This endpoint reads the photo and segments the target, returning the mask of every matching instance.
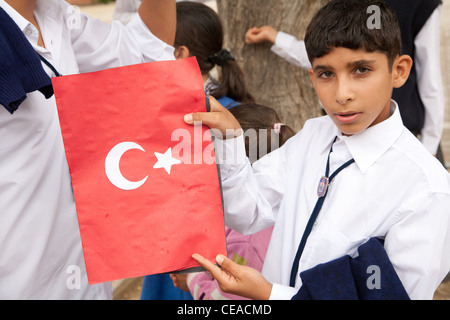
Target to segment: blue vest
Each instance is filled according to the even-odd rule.
[[[442,2],[441,0],[388,0],[386,1],[397,14],[401,30],[402,38],[403,54],[407,54],[414,59],[415,53],[415,49],[414,42],[416,37],[436,9]],[[402,118],[405,125],[409,130],[416,134],[420,133],[423,127],[425,119],[425,111],[424,106],[419,94],[417,79],[417,73],[414,64],[410,76],[404,86],[393,91],[393,99],[398,103]]]
[[[236,106],[240,105],[240,103],[235,101],[233,99],[226,96],[225,96],[218,99],[217,100],[221,105],[228,109],[230,109]]]

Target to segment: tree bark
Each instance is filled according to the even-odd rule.
[[[301,129],[306,120],[321,114],[321,108],[310,79],[307,70],[290,64],[270,51],[271,43],[252,45],[245,44],[245,33],[250,28],[256,26],[270,25],[276,29],[293,35],[302,40],[309,22],[313,16],[328,0],[217,0],[218,11],[224,24],[225,45],[234,55],[244,70],[248,86],[258,103],[274,108],[279,114],[284,123],[297,131]]]

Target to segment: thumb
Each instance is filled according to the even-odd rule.
[[[214,98],[210,97],[211,112],[200,112],[187,114],[184,116],[184,120],[187,124],[194,125],[200,123],[218,131],[222,133],[226,137],[234,136],[238,136],[241,134],[240,125],[234,116]]]

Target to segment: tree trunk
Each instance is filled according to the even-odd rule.
[[[270,51],[271,44],[246,45],[244,40],[246,31],[250,28],[256,26],[270,25],[276,29],[294,35],[299,39],[303,39],[308,24],[312,17],[328,0],[217,0],[218,11],[223,22],[225,35],[225,47],[233,53],[245,72],[248,86],[258,103],[274,108],[279,114],[284,123],[290,126],[297,131],[301,128],[307,119],[320,115],[321,109],[308,74],[307,70],[295,66],[287,62]]]

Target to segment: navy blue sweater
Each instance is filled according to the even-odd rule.
[[[4,10],[0,7],[0,104],[4,106],[11,114],[18,109],[20,105],[26,98],[27,93],[39,90],[47,99],[53,95],[51,79],[44,70],[38,55],[17,25]]]

